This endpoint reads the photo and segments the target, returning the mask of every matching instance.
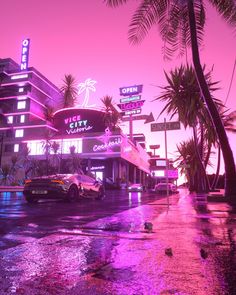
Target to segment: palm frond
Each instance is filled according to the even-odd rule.
[[[211,4],[215,7],[218,12],[224,19],[227,23],[233,26],[235,26],[236,24],[236,4],[235,0],[209,0]]]
[[[122,5],[128,2],[128,0],[103,0],[103,3],[104,1],[106,5],[112,7],[116,7],[120,5]]]

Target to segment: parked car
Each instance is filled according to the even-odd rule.
[[[167,188],[168,190],[168,191],[170,194],[175,193],[177,192],[177,188],[175,184],[171,183],[158,183],[157,185],[156,183],[154,190],[156,191],[154,192],[161,193],[167,193]]]
[[[130,184],[127,188],[128,191],[131,192],[140,192],[144,191],[144,186],[140,183],[132,183],[134,184]]]
[[[27,179],[24,186],[23,193],[25,197],[27,202],[32,203],[36,202],[40,199],[64,199],[68,201],[74,201],[80,198],[85,197],[92,197],[97,199],[101,199],[104,195],[105,191],[102,183],[97,181],[93,178],[87,175],[81,174],[58,174],[54,175],[37,177],[31,179]]]

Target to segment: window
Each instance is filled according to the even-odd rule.
[[[22,93],[24,91],[24,87],[20,87],[18,90],[19,93]]]
[[[26,107],[26,101],[18,101],[17,104],[17,109],[25,109]]]
[[[7,118],[8,124],[13,124],[13,116],[8,116]]]
[[[24,123],[25,121],[25,115],[20,115],[20,123]]]
[[[14,144],[14,152],[19,152],[19,144]]]
[[[23,129],[19,129],[15,131],[15,136],[16,138],[21,137],[23,137],[24,133],[24,130]]]

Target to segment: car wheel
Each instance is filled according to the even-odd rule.
[[[77,187],[74,185],[72,185],[69,190],[68,192],[67,199],[69,202],[76,202],[74,201],[78,200],[79,196],[79,192]]]
[[[38,202],[38,199],[31,197],[27,196],[26,199],[27,203],[33,204],[34,202],[34,204]]]
[[[102,199],[104,196],[105,192],[104,187],[100,187],[98,192],[97,195],[96,199]]]

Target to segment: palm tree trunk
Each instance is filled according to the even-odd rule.
[[[220,144],[218,147],[218,153],[217,166],[216,173],[214,179],[212,183],[211,189],[214,190],[217,186],[219,178],[220,167],[221,151]]]
[[[236,198],[236,172],[233,154],[220,116],[215,104],[212,98],[206,82],[200,60],[197,38],[196,24],[193,0],[188,0],[188,8],[189,20],[191,39],[192,57],[198,83],[202,93],[204,100],[206,104],[220,142],[221,147],[225,165],[225,196],[232,198]]]
[[[210,187],[209,184],[207,177],[207,176],[204,164],[203,164],[201,156],[199,149],[199,143],[198,143],[196,127],[193,127],[193,133],[195,145],[195,150],[200,167],[200,168],[197,172],[197,173],[199,176],[199,182],[197,185],[199,191],[198,191],[199,193],[208,192]]]

